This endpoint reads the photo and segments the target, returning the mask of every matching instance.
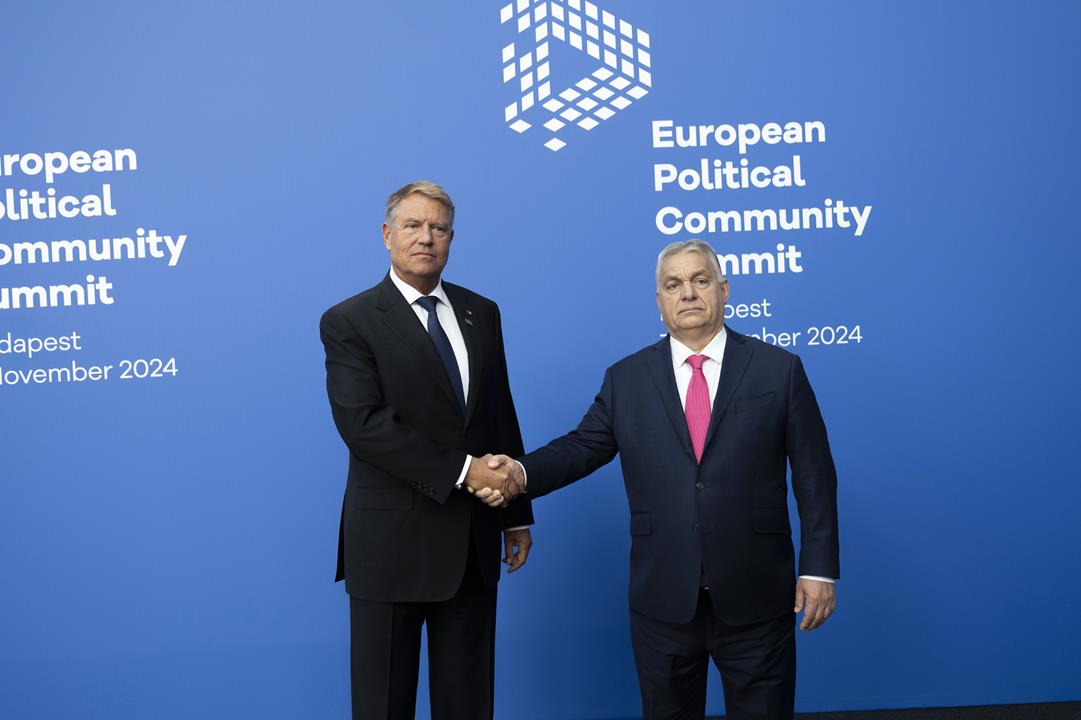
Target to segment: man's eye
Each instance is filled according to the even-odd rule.
[[[708,278],[698,278],[695,282],[697,286],[703,287],[708,286],[709,282]]]
[[[673,282],[668,282],[665,287],[669,291],[673,291],[677,289],[678,288],[678,284]]]

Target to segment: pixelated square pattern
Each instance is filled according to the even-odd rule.
[[[500,24],[513,33],[514,40],[501,48],[503,84],[514,89],[515,101],[504,107],[505,122],[515,133],[522,134],[533,128],[543,128],[543,145],[554,153],[567,146],[567,135],[577,128],[588,133],[647,95],[652,86],[652,62],[649,33],[587,0],[512,0],[499,9]],[[597,61],[596,69],[584,77],[564,83],[559,78],[559,63],[549,55],[558,45],[564,45],[571,51],[583,53]],[[529,121],[521,116],[530,113]]]

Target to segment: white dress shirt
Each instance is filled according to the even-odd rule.
[[[674,373],[681,406],[686,407],[686,398],[693,371],[686,359],[693,354],[705,355],[708,359],[703,362],[702,368],[707,384],[712,410],[718,388],[727,336],[726,329],[723,325],[721,329],[702,350],[696,353],[673,337],[669,337]],[[799,578],[834,583],[834,579],[816,576],[804,576]]]
[[[696,353],[670,335],[670,345],[677,390],[679,394],[681,407],[686,407],[686,398],[693,371],[690,365],[686,362],[689,356],[695,354],[707,356],[707,360],[703,363],[702,368],[706,381],[709,394],[711,409],[715,400],[727,337],[727,330],[723,327],[700,352]]]

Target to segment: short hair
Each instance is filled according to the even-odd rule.
[[[655,273],[657,287],[660,287],[660,275],[663,262],[673,255],[684,252],[697,252],[710,260],[716,271],[718,279],[723,281],[724,277],[717,254],[710,244],[700,239],[691,239],[684,241],[674,242],[665,247],[658,256]]]
[[[390,225],[396,214],[398,206],[402,200],[415,193],[423,195],[439,202],[446,207],[450,216],[450,224],[453,228],[455,207],[448,193],[438,184],[425,180],[419,180],[407,184],[400,188],[390,195],[386,204],[385,221]]]

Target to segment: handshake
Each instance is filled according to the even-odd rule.
[[[506,507],[509,502],[525,491],[525,479],[524,472],[518,462],[506,455],[493,455],[489,454],[479,458],[472,458],[463,483],[465,489],[490,507]]]

